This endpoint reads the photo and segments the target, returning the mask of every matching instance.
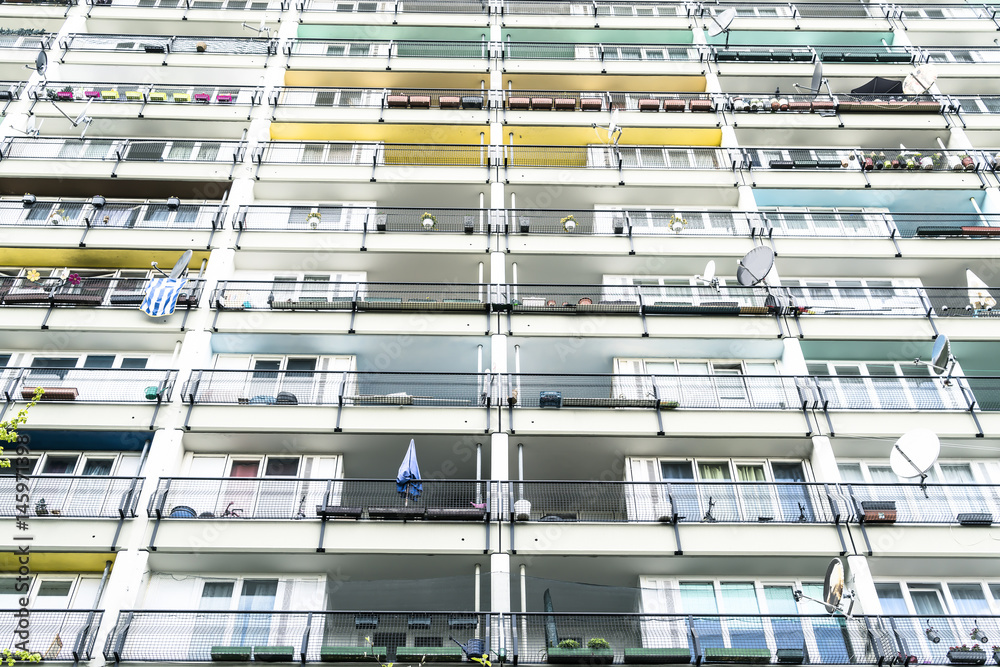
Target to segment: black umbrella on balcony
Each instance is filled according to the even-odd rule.
[[[880,77],[874,77],[874,78],[851,91],[852,94],[869,95],[903,94],[902,81],[893,80]]]

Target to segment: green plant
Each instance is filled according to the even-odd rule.
[[[573,639],[566,639],[559,642],[558,648],[563,649],[576,649],[581,647],[581,643]]]
[[[17,439],[17,428],[22,424],[26,423],[28,410],[35,405],[41,398],[44,393],[44,389],[37,386],[30,402],[21,409],[16,416],[9,420],[0,422],[0,442],[14,443]],[[0,445],[0,467],[10,467],[10,460],[3,456],[3,447]]]
[[[576,222],[574,216],[571,214],[561,218],[560,223],[563,227],[566,232],[572,232],[576,227]]]
[[[437,219],[432,213],[428,212],[424,212],[420,217],[420,221],[422,225],[425,229],[432,229],[436,227]]]
[[[603,638],[599,638],[595,637],[590,639],[587,644],[588,648],[593,649],[609,649],[610,645],[608,641]]]
[[[12,650],[5,648],[2,651],[2,657],[0,657],[0,662],[6,662],[7,666],[11,666],[18,662],[41,662],[41,655],[38,653],[31,653],[25,650],[20,649]]]

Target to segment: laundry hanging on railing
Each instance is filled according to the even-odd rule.
[[[187,281],[183,278],[152,278],[150,282],[140,309],[151,317],[156,317],[170,315],[174,313],[179,296]]]

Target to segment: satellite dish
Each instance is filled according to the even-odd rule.
[[[922,95],[927,93],[930,88],[934,85],[938,77],[937,67],[932,63],[926,63],[915,68],[910,74],[906,76],[902,84],[903,92],[908,95]]]
[[[34,69],[43,75],[47,69],[47,55],[45,51],[41,50],[36,57],[35,62],[35,67]]]
[[[937,337],[932,351],[931,364],[931,368],[934,373],[938,375],[944,374],[947,370],[951,355],[950,340],[943,334]]]
[[[824,581],[823,597],[823,601],[827,608],[828,612],[832,613],[839,608],[840,603],[843,597],[845,581],[845,573],[842,561],[835,557],[829,564]]]
[[[774,252],[769,246],[757,246],[750,251],[739,261],[736,274],[740,285],[748,287],[754,286],[762,282],[774,265]]]
[[[715,274],[716,268],[714,260],[710,260],[706,265],[702,278],[707,281],[711,282],[715,278]]]
[[[915,429],[906,433],[896,441],[890,453],[890,465],[893,472],[903,478],[926,477],[926,473],[936,461],[940,452],[940,442],[938,436],[933,432],[927,429]]]
[[[709,36],[714,37],[727,31],[735,19],[737,14],[736,8],[729,8],[722,12],[716,16],[712,16],[712,25],[709,25],[707,29]]]
[[[175,264],[169,275],[170,278],[179,278],[186,270],[191,261],[193,254],[193,250],[186,250],[181,256]]]
[[[818,95],[823,81],[823,65],[821,60],[817,60],[811,80],[810,85],[810,90],[816,95]]]

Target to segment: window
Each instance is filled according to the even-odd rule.
[[[751,408],[776,409],[784,408],[795,402],[789,389],[777,375],[777,367],[774,361],[713,361],[691,360],[615,359],[615,374],[635,377],[615,379],[616,395],[623,397],[654,397],[653,382],[655,381],[660,401],[677,401],[679,407],[745,409]]]
[[[832,408],[854,410],[935,410],[952,409],[964,405],[961,392],[956,383],[946,385],[943,379],[933,375],[927,366],[915,366],[911,363],[839,362],[808,362],[807,367],[810,375],[820,376],[818,382]]]
[[[782,278],[781,284],[793,298],[796,306],[807,308],[815,314],[883,314],[897,316],[926,314],[926,307],[920,279],[845,279],[829,278],[814,279]]]

